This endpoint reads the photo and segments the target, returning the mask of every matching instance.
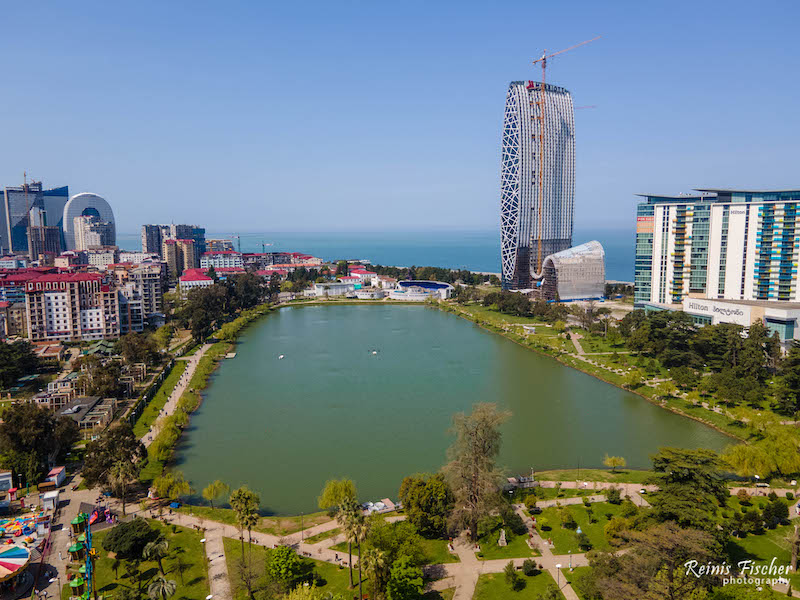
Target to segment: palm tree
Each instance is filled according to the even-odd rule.
[[[363,599],[363,593],[362,584],[363,580],[362,573],[362,559],[361,561],[362,551],[361,544],[366,538],[368,531],[368,524],[362,513],[356,521],[353,527],[353,533],[357,546],[359,558],[358,568],[359,588],[359,598]]]
[[[127,460],[119,460],[112,465],[109,474],[109,478],[113,488],[122,501],[122,508],[123,516],[126,516],[126,496],[128,484],[135,480],[138,474],[138,470],[134,464]]]
[[[252,530],[258,523],[259,517],[258,513],[254,510],[249,510],[243,515],[242,519],[244,528],[248,529],[248,542],[251,552],[252,550]]]
[[[165,537],[161,536],[159,538],[149,543],[144,547],[143,554],[144,558],[148,560],[154,560],[158,563],[159,569],[162,575],[165,575],[162,562],[164,558],[169,555],[169,544]]]
[[[141,596],[141,576],[140,561],[137,559],[130,559],[125,564],[125,573],[130,579],[135,581],[137,585],[137,589],[139,597]]]
[[[220,480],[216,480],[208,485],[202,492],[203,497],[210,502],[212,510],[213,508],[213,501],[218,498],[229,493],[230,489],[229,486]]]
[[[162,574],[152,581],[148,587],[148,596],[153,600],[165,600],[174,595],[177,588],[177,583],[173,580],[167,580]]]
[[[240,531],[240,536],[242,547],[242,553],[244,556],[244,541],[243,532],[245,528],[251,529],[256,523],[252,523],[253,517],[257,518],[260,499],[257,494],[244,485],[233,492],[230,497],[229,502],[235,513]]]
[[[372,573],[372,583],[374,595],[381,589],[382,585],[383,575],[387,565],[387,562],[385,553],[375,548],[367,548],[364,553],[359,562],[364,561],[364,567],[368,573]]]
[[[336,518],[348,541],[350,588],[354,587],[352,563],[352,545],[355,540],[355,531],[360,513],[358,505],[352,501],[346,501],[339,506]]]

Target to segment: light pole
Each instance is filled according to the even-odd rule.
[[[303,543],[304,539],[304,513],[305,512],[301,511],[301,544]]]
[[[555,566],[557,570],[557,585],[560,590],[560,570],[562,567],[561,563],[555,565]]]

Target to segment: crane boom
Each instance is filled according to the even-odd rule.
[[[539,108],[539,114],[538,119],[540,123],[539,132],[539,150],[537,158],[538,196],[537,257],[537,261],[534,269],[537,274],[541,274],[542,270],[542,220],[543,198],[543,184],[544,146],[545,108],[546,68],[548,59],[572,50],[597,40],[603,36],[597,36],[591,39],[586,40],[567,48],[548,55],[546,50],[543,51],[541,58],[534,60],[532,64],[541,64],[542,73],[541,84],[539,87],[539,99],[536,103]]]

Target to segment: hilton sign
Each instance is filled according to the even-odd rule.
[[[746,305],[740,305],[733,303],[716,302],[712,300],[694,299],[688,298],[683,300],[683,310],[688,313],[698,315],[706,315],[712,317],[713,324],[720,323],[732,323],[745,326],[751,325],[751,314],[750,307]]]

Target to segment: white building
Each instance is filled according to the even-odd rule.
[[[200,260],[200,267],[206,270],[212,266],[216,269],[225,268],[243,268],[242,254],[238,252],[230,250],[210,252],[204,253]]]
[[[638,204],[635,270],[635,304],[642,307],[644,303],[679,304],[687,297],[714,299],[785,302],[800,302],[797,273],[800,254],[800,190],[768,191],[706,189],[695,195],[679,196],[644,196],[645,202]]]
[[[93,215],[81,215],[73,218],[73,232],[75,243],[74,250],[80,251],[95,247],[103,247],[115,244],[115,229],[113,223],[106,222]]]
[[[200,288],[213,286],[214,280],[205,274],[203,269],[187,269],[179,279],[179,288],[182,295],[188,294],[191,290]]]
[[[118,248],[114,246],[115,247],[95,248],[86,251],[87,263],[90,266],[96,267],[99,269],[106,269],[109,264],[115,264],[119,262],[118,257]]]
[[[307,294],[319,297],[345,296],[351,294],[355,291],[355,284],[351,281],[339,281],[337,282],[314,283],[313,294]]]
[[[159,254],[154,252],[142,252],[120,251],[119,254],[119,263],[125,263],[140,264],[146,262],[159,262],[160,258]]]
[[[92,216],[97,217],[100,221],[111,224],[110,240],[107,245],[112,245],[116,244],[115,233],[115,222],[113,212],[107,201],[98,195],[90,193],[83,193],[72,196],[64,206],[63,213],[63,221],[64,239],[67,251],[76,249],[75,217]]]

